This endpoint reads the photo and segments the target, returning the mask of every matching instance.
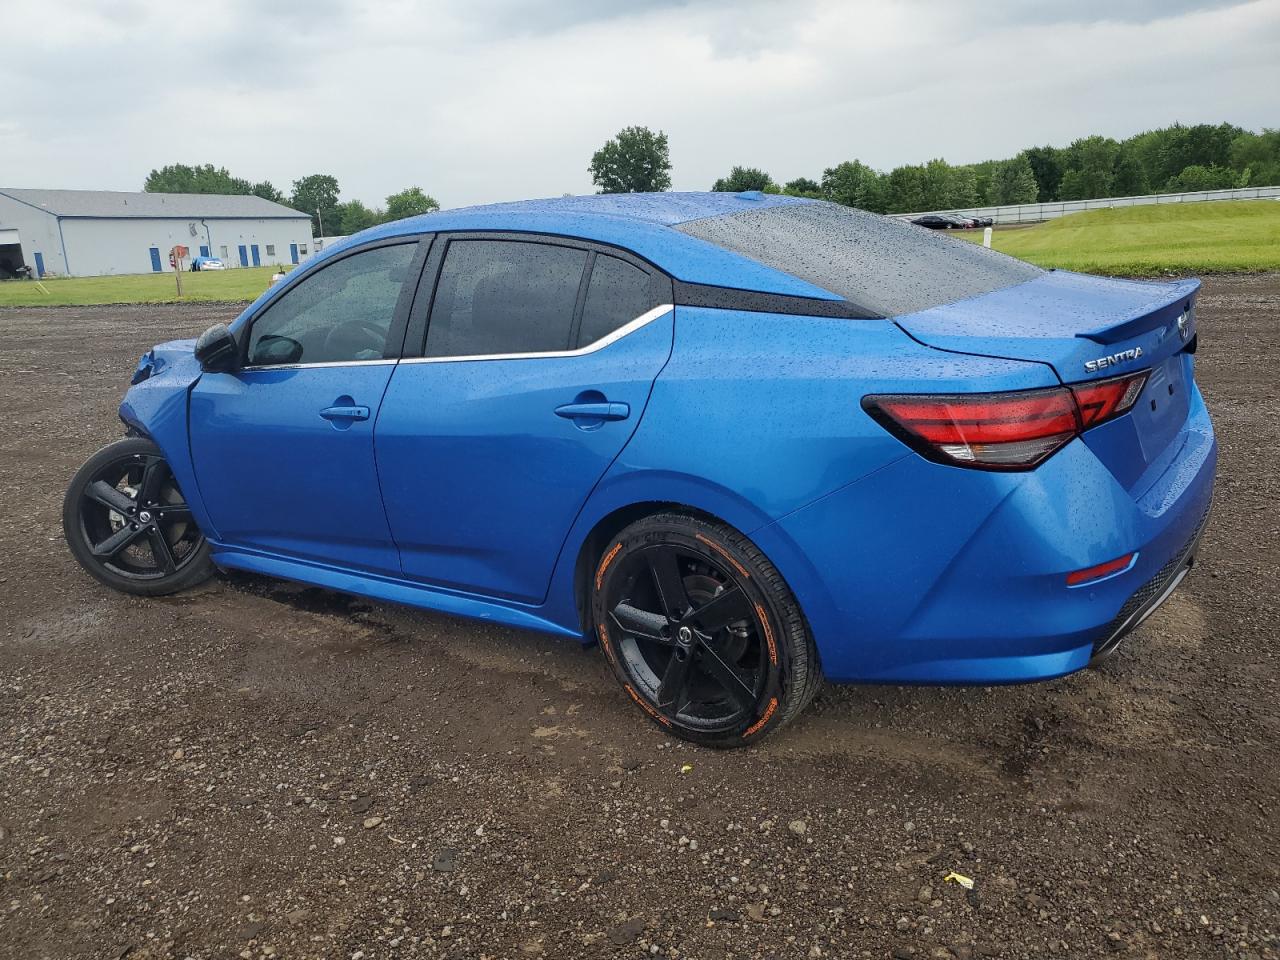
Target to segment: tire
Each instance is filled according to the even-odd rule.
[[[815,647],[800,608],[779,572],[750,540],[725,524],[682,513],[661,513],[637,521],[612,538],[596,562],[589,585],[593,629],[605,658],[629,697],[657,726],[684,739],[716,749],[750,745],[787,724],[807,706],[821,685],[821,672]]]
[[[63,530],[70,551],[83,568],[100,583],[126,593],[147,596],[169,595],[194,586],[209,578],[215,572],[209,546],[199,529],[160,449],[149,439],[133,436],[108,445],[89,458],[72,479],[63,503]]]

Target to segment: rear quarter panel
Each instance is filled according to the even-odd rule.
[[[753,537],[788,581],[808,614],[831,604],[805,553],[774,522],[798,509],[906,457],[917,457],[863,412],[859,401],[868,393],[1023,389],[1058,383],[1048,365],[951,354],[918,345],[890,321],[819,318],[677,306],[673,355],[656,381],[640,427],[583,507],[559,557],[549,602],[557,619],[569,618],[573,600],[572,575],[578,552],[595,525],[615,510],[637,503],[668,503],[707,512]]]

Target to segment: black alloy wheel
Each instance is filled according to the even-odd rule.
[[[98,451],[76,474],[64,499],[63,524],[68,546],[81,565],[100,582],[124,592],[146,595],[163,595],[185,589],[207,578],[213,571],[208,544],[193,519],[192,512],[164,456],[155,444],[144,438],[126,438]]]
[[[599,644],[627,693],[652,720],[678,736],[711,746],[724,747],[744,745],[783,725],[803,708],[816,690],[820,679],[816,655],[798,607],[778,572],[749,540],[726,526],[679,514],[661,514],[635,523],[610,542],[593,575],[593,613]]]

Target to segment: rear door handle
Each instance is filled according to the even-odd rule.
[[[369,420],[370,410],[368,406],[331,406],[320,411],[320,416],[328,421],[343,420]]]
[[[559,416],[570,419],[599,419],[616,421],[626,419],[630,411],[629,404],[620,402],[588,402],[562,405],[555,409],[555,413]]]

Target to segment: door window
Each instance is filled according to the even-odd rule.
[[[643,314],[653,306],[649,274],[618,258],[601,254],[596,257],[592,268],[582,317],[578,346],[586,346],[604,337]]]
[[[426,355],[432,357],[473,356],[551,352],[569,350],[576,301],[588,255],[585,250],[533,242],[486,240],[453,240],[447,248],[428,325]]]
[[[381,359],[385,354],[386,340],[417,244],[408,243],[372,249],[346,257],[299,281],[263,311],[252,323],[247,355],[249,365],[343,362]]]

